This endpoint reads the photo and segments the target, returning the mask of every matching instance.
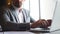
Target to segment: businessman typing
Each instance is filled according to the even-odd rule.
[[[0,0],[0,25],[2,26],[2,30],[5,31],[16,31],[25,30],[29,30],[30,28],[34,28],[39,27],[46,28],[50,26],[50,23],[48,22],[52,22],[51,21],[43,19],[38,19],[40,20],[36,21],[29,15],[29,11],[25,10],[27,9],[22,8],[22,5],[25,0]],[[31,23],[31,24],[30,25],[30,23]]]

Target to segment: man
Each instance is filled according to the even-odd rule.
[[[37,21],[35,21],[30,17],[29,12],[28,12],[24,9],[21,8],[22,4],[24,0],[0,0],[0,8],[1,6],[0,11],[0,24],[2,27],[3,31],[10,31],[14,30],[12,31],[17,30],[17,31],[24,30],[29,30],[30,28],[41,27],[45,27],[43,28],[50,26],[47,20],[41,19]],[[9,2],[8,3],[8,1],[9,1]],[[30,23],[31,23],[31,24],[30,25]]]

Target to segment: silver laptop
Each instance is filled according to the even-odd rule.
[[[58,1],[57,1],[55,6],[54,13],[51,25],[50,27],[45,29],[46,28],[31,28],[30,31],[33,32],[48,32],[46,33],[51,32],[52,32],[60,30],[60,2]]]

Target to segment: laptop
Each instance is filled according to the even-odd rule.
[[[60,2],[58,1],[57,0],[55,7],[53,17],[52,22],[50,27],[46,28],[32,28],[31,27],[30,32],[38,32],[47,33],[56,31],[60,30]]]

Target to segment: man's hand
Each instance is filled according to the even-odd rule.
[[[51,25],[50,22],[50,20],[47,20],[41,19],[31,24],[32,29],[33,28],[37,27],[46,28]]]
[[[51,26],[52,20],[50,19],[47,20],[49,24],[48,26]]]

